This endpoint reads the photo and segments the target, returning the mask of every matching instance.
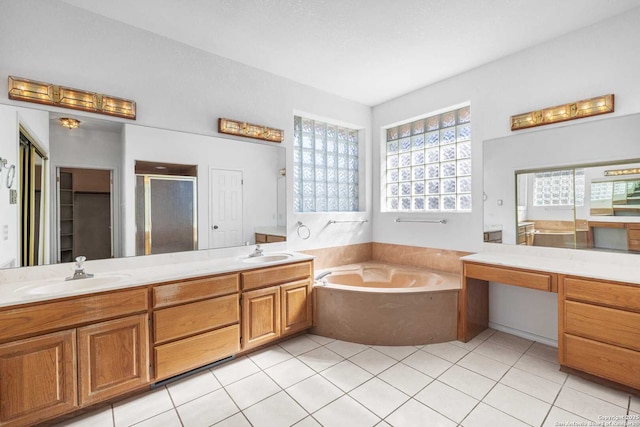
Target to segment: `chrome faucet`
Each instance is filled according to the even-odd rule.
[[[70,281],[68,280],[75,280],[89,278],[93,277],[93,274],[89,274],[85,272],[83,264],[86,260],[86,256],[80,256],[75,259],[76,262],[73,276],[68,277],[64,280]]]
[[[248,256],[251,257],[256,257],[263,256],[263,249],[259,246],[261,245],[257,244],[255,250]]]

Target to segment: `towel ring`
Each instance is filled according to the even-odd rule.
[[[15,165],[11,165],[8,170],[7,174],[6,183],[6,187],[10,189],[13,185],[15,177],[16,166]]]
[[[296,230],[298,237],[302,239],[302,240],[306,240],[310,238],[311,233],[309,227],[305,225],[300,221],[298,221],[296,225],[297,225],[297,230]]]

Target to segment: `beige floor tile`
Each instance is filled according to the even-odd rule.
[[[565,383],[564,387],[569,387],[613,404],[627,408],[629,401],[629,394],[579,377],[570,374]]]
[[[454,345],[458,346],[468,351],[472,351],[474,349],[479,345],[484,342],[484,340],[477,337],[474,337],[474,338],[465,343],[460,341],[451,341],[450,343]]]
[[[441,414],[413,399],[411,399],[387,417],[387,421],[393,426],[412,427],[455,427],[456,423],[448,419]]]
[[[373,349],[370,348],[348,359],[353,363],[373,374],[376,375],[390,367],[398,361]]]
[[[178,406],[203,395],[219,389],[222,387],[221,385],[210,370],[206,370],[192,375],[179,381],[173,382],[166,385],[175,406]]]
[[[503,375],[509,370],[510,366],[485,356],[472,352],[471,352],[456,364],[485,376],[496,381],[500,380]]]
[[[308,416],[299,422],[295,424],[295,427],[322,427],[312,416]]]
[[[127,426],[137,423],[169,410],[173,409],[173,404],[165,387],[161,387],[153,391],[127,399],[123,401],[115,403],[113,406],[114,419],[116,427]]]
[[[403,360],[403,363],[433,378],[436,378],[452,366],[452,363],[425,351],[421,350]]]
[[[375,426],[381,419],[364,407],[348,395],[344,396],[324,407],[313,414],[314,418],[323,426],[340,427],[364,427]]]
[[[248,357],[259,367],[263,370],[275,365],[283,362],[292,358],[291,354],[279,346],[272,346],[258,352],[249,354]]]
[[[384,418],[409,399],[407,395],[377,378],[373,378],[350,392],[349,395],[364,406],[368,408],[381,418]]]
[[[214,426],[218,427],[251,427],[251,425],[244,415],[240,412],[236,414],[221,421]]]
[[[512,366],[522,355],[522,353],[500,345],[487,341],[485,341],[473,350],[473,352],[491,358],[507,365]]]
[[[300,355],[298,359],[310,367],[317,372],[320,372],[344,360],[345,359],[334,352],[324,347],[320,347]]]
[[[563,384],[567,377],[566,373],[561,372],[559,364],[555,364],[542,359],[525,354],[515,363],[514,367],[520,369],[547,379],[556,383]]]
[[[343,391],[319,374],[317,374],[312,377],[306,379],[290,387],[286,390],[302,407],[310,413],[312,413],[343,395]]]
[[[227,391],[236,404],[240,409],[244,409],[280,391],[280,387],[263,372],[259,372],[249,377],[245,378],[225,387]]]
[[[552,405],[542,401],[531,396],[501,384],[497,384],[488,394],[483,400],[483,402],[524,422],[531,425],[537,426],[541,425],[550,409]]]
[[[562,385],[538,376],[516,368],[511,368],[499,382],[503,384],[532,396],[548,403],[553,403],[559,392],[562,386]]]
[[[398,361],[402,360],[418,350],[418,348],[414,346],[372,346],[372,348]]]
[[[467,415],[477,405],[479,401],[462,392],[451,387],[437,380],[431,383],[414,397],[415,399],[428,406],[439,413],[458,423],[460,423]]]
[[[308,413],[289,396],[283,391],[272,396],[258,403],[243,411],[245,415],[254,427],[275,427],[290,426],[308,416]]]
[[[438,380],[479,400],[483,398],[496,383],[496,382],[474,372],[456,365],[454,365],[439,377]]]
[[[306,336],[321,345],[325,345],[335,340],[336,339],[321,336],[313,334],[307,334]]]
[[[336,340],[324,346],[327,348],[345,358],[348,358],[357,354],[369,348],[370,347],[362,344],[348,342],[339,340]]]
[[[381,423],[376,424],[376,426],[374,427],[393,427],[390,424],[383,420],[383,421],[379,422]]]
[[[264,370],[264,372],[283,388],[287,388],[300,381],[316,374],[316,372],[300,361],[296,357],[288,360]]]
[[[397,388],[401,391],[410,396],[414,395],[432,381],[432,378],[402,363],[397,363],[377,376],[379,378]]]
[[[533,341],[503,332],[497,331],[493,334],[486,340],[502,346],[510,348],[523,354],[533,343]]]
[[[622,415],[626,414],[627,408],[620,407],[613,404],[581,392],[568,387],[564,387],[553,405],[592,421],[599,421],[597,416],[609,416]]]
[[[532,346],[527,350],[525,354],[536,357],[541,358],[549,362],[554,363],[558,363],[558,348],[536,342],[534,342]]]
[[[110,405],[107,407],[98,409],[89,413],[55,424],[55,427],[113,427],[114,423],[113,418],[113,413]]]
[[[442,343],[426,345],[422,347],[422,350],[446,360],[452,363],[456,363],[458,361],[468,353],[466,349],[448,342]]]
[[[640,396],[636,396],[634,395],[631,397],[630,410],[635,412],[637,413],[640,412]]]
[[[372,374],[349,361],[346,360],[329,368],[321,373],[321,375],[345,392],[348,392],[360,385],[374,376]]]
[[[553,406],[550,411],[541,427],[557,427],[563,425],[570,425],[570,422],[577,426],[580,425],[588,425],[589,421],[588,420],[570,412],[564,410],[560,408]]]
[[[293,355],[296,356],[314,349],[320,346],[319,343],[311,339],[306,335],[302,335],[280,343],[280,347],[284,348],[288,352]]]
[[[239,412],[239,409],[226,392],[221,389],[208,394],[177,407],[178,413],[185,427],[191,427],[208,426],[221,421]]]
[[[136,427],[155,427],[159,426],[168,427],[182,427],[182,422],[181,422],[175,409],[173,409],[166,412],[160,414],[141,422],[134,425]]]
[[[491,336],[498,331],[495,330],[490,328],[488,328],[486,329],[477,335],[478,338],[484,340],[488,339]]]
[[[460,426],[467,427],[526,427],[528,425],[496,409],[481,402],[462,422]]]
[[[214,375],[223,386],[225,386],[260,371],[260,368],[248,358],[245,356],[228,362],[211,369],[211,370]]]

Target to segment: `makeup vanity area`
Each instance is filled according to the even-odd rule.
[[[496,321],[495,327],[500,328],[499,320],[508,317],[515,323],[521,315],[528,325],[540,326],[531,335],[542,334],[548,341],[557,336],[558,360],[563,369],[604,379],[640,391],[640,264],[636,252],[636,231],[640,226],[640,216],[604,216],[592,206],[595,190],[590,184],[622,179],[619,175],[607,180],[605,170],[634,170],[640,156],[637,136],[640,132],[640,115],[635,114],[523,133],[484,142],[484,223],[502,229],[502,243],[484,243],[483,251],[462,258],[463,281],[459,299],[458,339],[466,342]],[[570,223],[569,240],[573,244],[547,247],[522,243],[518,238],[520,224],[540,220]],[[543,187],[545,175],[560,180],[559,174],[569,174],[569,199],[574,206],[564,207],[535,203],[531,179],[542,178],[535,185]],[[593,236],[594,228],[614,228],[622,231],[614,244],[597,244],[607,238],[580,238],[586,223],[590,228],[589,235]],[[510,295],[499,299],[500,305],[491,307],[492,301],[501,292]],[[537,193],[540,200],[554,195]],[[578,180],[581,175],[587,178],[581,185]],[[553,320],[557,311],[557,325]]]

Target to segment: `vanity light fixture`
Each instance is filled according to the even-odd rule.
[[[259,125],[252,124],[224,118],[219,118],[218,123],[218,132],[226,134],[241,136],[257,139],[280,143],[284,138],[284,131],[282,130]]]
[[[62,126],[70,130],[78,128],[81,122],[78,120],[71,118],[60,118],[59,120]]]
[[[136,102],[129,100],[78,89],[75,89],[13,76],[8,76],[8,95],[9,99],[36,103],[91,112],[135,120],[136,116]]]
[[[614,176],[631,175],[640,174],[640,168],[631,168],[627,169],[607,170],[604,172],[604,176]]]
[[[555,123],[614,112],[614,94],[608,94],[602,96],[533,111],[527,113],[511,116],[511,129],[512,131]]]

